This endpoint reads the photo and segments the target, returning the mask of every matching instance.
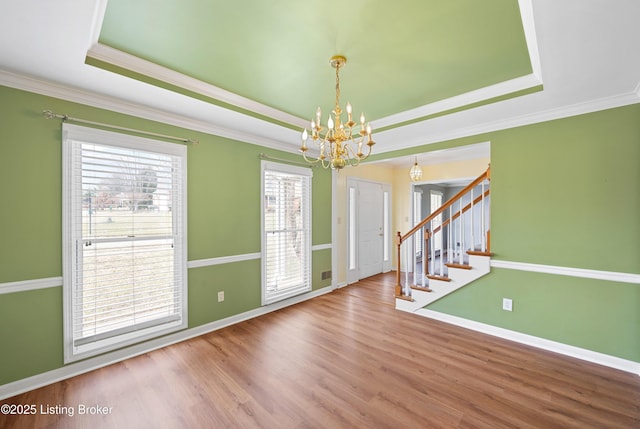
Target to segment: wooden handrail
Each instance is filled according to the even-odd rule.
[[[490,180],[490,166],[486,171],[446,202],[438,209],[432,213],[415,226],[407,233],[399,236],[399,244],[401,244],[409,237],[414,234],[430,221],[450,207],[450,206],[473,188],[484,181],[485,179]]]
[[[456,211],[452,216],[443,222],[440,226],[436,227],[433,231],[434,234],[441,230],[444,227],[454,220],[460,217],[460,211]],[[478,203],[482,200],[483,196],[482,194],[474,199],[473,203],[467,204],[462,210],[463,214],[470,210],[472,206]],[[490,193],[490,189],[487,189],[484,193],[484,197],[487,197]]]

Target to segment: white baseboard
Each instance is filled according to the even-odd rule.
[[[316,297],[333,291],[333,287],[326,287],[269,305],[258,308],[220,320],[165,336],[139,344],[68,365],[43,373],[5,384],[0,386],[0,400],[4,399],[94,370],[161,348],[221,329],[231,325],[263,315]]]
[[[335,287],[336,289],[341,288],[348,286],[348,283],[345,281],[341,282],[337,282]]]
[[[640,375],[640,363],[573,346],[529,335],[458,317],[426,309],[420,309],[414,313],[422,316],[476,331],[549,351],[576,358],[631,373]]]

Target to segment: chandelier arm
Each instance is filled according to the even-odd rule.
[[[311,164],[316,164],[322,160],[319,157],[314,160],[315,159],[311,159],[306,156],[306,153],[302,152],[303,157],[305,160],[307,162]]]
[[[352,166],[356,166],[360,163],[361,159],[355,152],[353,148],[351,146],[351,142],[344,145],[344,149],[346,154],[347,154],[347,163]]]
[[[329,168],[331,164],[330,161],[325,161],[325,159],[323,158],[319,158],[321,162],[321,164],[324,169],[328,169]]]

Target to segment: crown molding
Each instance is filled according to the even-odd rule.
[[[300,118],[223,89],[213,85],[143,59],[100,43],[96,43],[88,50],[87,57],[119,67],[205,96],[278,121],[302,127],[308,122]]]
[[[40,79],[33,77],[15,73],[0,69],[0,85],[6,86],[85,105],[112,111],[145,119],[159,122],[230,139],[288,152],[294,152],[295,150],[292,145],[251,133],[218,126],[208,122],[193,119],[183,116],[151,108],[119,99]]]
[[[484,123],[477,125],[435,133],[419,129],[425,122],[408,125],[407,127],[415,127],[414,135],[419,137],[413,139],[397,138],[393,133],[399,129],[393,129],[379,134],[379,136],[384,135],[384,145],[380,144],[380,150],[376,153],[383,153],[467,137],[544,122],[621,107],[634,104],[640,103],[640,85],[632,92],[577,103],[565,106],[551,108],[541,111]],[[386,140],[401,143],[392,145],[386,144]],[[378,137],[379,142],[383,139]],[[425,134],[429,137],[424,138]]]
[[[0,69],[0,85],[6,86],[39,94],[159,122],[230,139],[297,154],[297,147],[291,144],[237,130],[221,127],[207,122],[196,120],[103,95]],[[466,137],[553,120],[640,103],[640,82],[632,92],[545,110],[537,112],[438,133],[424,132],[419,129],[425,122],[417,123],[379,133],[394,144],[379,145],[378,153],[382,153]],[[417,129],[413,134],[418,138],[395,138],[395,132],[408,127]]]
[[[535,87],[543,83],[533,74],[529,74],[521,77],[502,82],[452,97],[412,109],[372,121],[372,126],[377,129],[384,128],[418,119],[470,105]]]

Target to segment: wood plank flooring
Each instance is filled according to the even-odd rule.
[[[37,405],[36,415],[13,416],[0,414],[0,428],[352,428],[640,428],[640,377],[485,335],[395,310],[393,299],[394,273],[379,275],[306,302],[190,340],[2,401],[6,404]],[[106,415],[85,414],[82,405],[108,407]]]

